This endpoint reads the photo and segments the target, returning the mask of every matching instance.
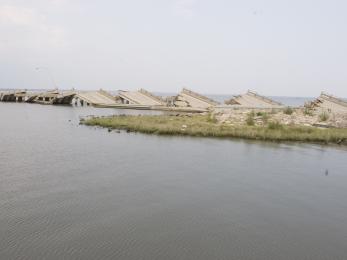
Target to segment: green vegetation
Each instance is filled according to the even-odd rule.
[[[270,117],[268,113],[266,112],[258,112],[257,111],[256,116],[261,117],[262,120],[264,124],[267,124]]]
[[[281,124],[277,121],[273,122],[270,122],[267,127],[269,128],[267,129],[274,130],[279,130],[283,129],[283,125]]]
[[[99,126],[111,129],[127,130],[127,131],[161,135],[181,135],[207,137],[239,138],[276,141],[295,141],[306,142],[347,144],[347,129],[321,129],[313,127],[297,126],[286,126],[275,122],[269,123],[267,127],[261,126],[235,126],[211,122],[211,115],[175,116],[166,115],[154,116],[126,116],[101,117],[88,119],[80,122],[83,124],[93,126]]]
[[[270,112],[270,114],[276,114],[277,113],[276,109],[274,109],[272,108]]]
[[[270,117],[268,114],[269,113],[263,113],[262,116],[262,121],[266,124],[268,121]]]
[[[290,107],[286,107],[283,111],[284,114],[290,115],[294,112],[292,108]]]
[[[312,110],[306,107],[305,106],[304,112],[303,110],[304,115],[313,116],[313,114]]]
[[[264,113],[262,116],[262,121],[266,124],[268,121],[270,117],[269,116],[267,113]]]
[[[253,110],[252,112],[250,112],[247,116],[246,122],[248,126],[254,126],[255,122],[254,123],[254,118],[255,114]]]
[[[319,120],[322,122],[324,122],[328,120],[329,118],[329,114],[326,112],[322,112],[319,116]]]
[[[258,112],[257,111],[256,116],[261,116],[266,113],[264,112]]]
[[[210,113],[208,115],[207,121],[211,123],[217,123],[218,121],[215,116],[214,114]]]

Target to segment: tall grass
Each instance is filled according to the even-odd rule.
[[[113,129],[117,129],[150,134],[165,135],[182,135],[208,137],[215,137],[238,138],[277,141],[293,141],[323,143],[332,143],[347,144],[347,129],[321,129],[312,127],[300,126],[285,126],[275,122],[269,123],[267,127],[261,126],[233,126],[224,124],[212,123],[209,115],[195,115],[190,117],[182,116],[169,116],[165,115],[155,116],[145,116],[120,116],[92,118],[81,121],[82,124],[93,126],[98,126]]]

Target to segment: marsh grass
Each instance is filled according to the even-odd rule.
[[[80,122],[86,125],[103,127],[111,129],[126,130],[132,132],[137,132],[149,134],[166,135],[181,135],[190,136],[209,137],[238,138],[277,141],[292,141],[322,143],[330,143],[347,144],[347,129],[321,129],[312,127],[298,126],[287,126],[274,123],[266,127],[262,126],[233,126],[224,124],[212,123],[209,115],[195,115],[190,117],[184,116],[171,116],[167,115],[153,116],[144,115],[146,116],[119,116],[91,118]],[[187,127],[182,129],[183,124]]]

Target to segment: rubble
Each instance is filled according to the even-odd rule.
[[[213,111],[213,115],[217,120],[220,123],[236,125],[247,125],[247,118],[251,115],[255,124],[256,125],[261,126],[266,124],[270,122],[277,122],[283,125],[304,126],[312,126],[328,128],[328,127],[343,128],[347,128],[347,113],[331,112],[325,112],[324,121],[322,119],[322,110],[315,110],[309,111],[305,108],[294,108],[292,114],[286,114],[283,109],[221,109],[216,109]]]

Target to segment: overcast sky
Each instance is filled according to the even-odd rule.
[[[49,70],[59,88],[126,90],[145,88],[151,91],[177,92],[184,86],[201,93],[236,94],[251,89],[265,95],[316,96],[323,91],[347,98],[347,0],[156,0],[0,0],[0,88],[52,88]]]

